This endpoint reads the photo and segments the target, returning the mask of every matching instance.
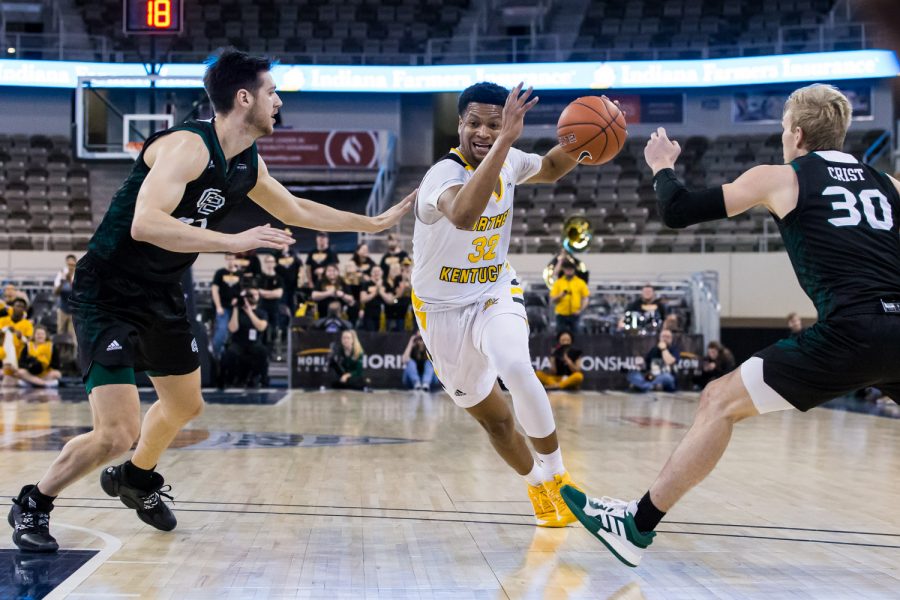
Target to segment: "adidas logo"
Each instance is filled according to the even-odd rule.
[[[198,345],[196,339],[194,338],[191,343],[191,348],[193,353],[198,353]]]
[[[454,394],[454,396],[459,397],[467,395],[465,394],[467,393],[460,391],[462,390],[457,389]]]
[[[215,164],[213,160],[210,160],[209,164],[208,165],[207,169],[213,169],[215,166]]]
[[[113,340],[107,347],[106,351],[112,351],[121,350],[123,349],[121,345],[115,340]]]

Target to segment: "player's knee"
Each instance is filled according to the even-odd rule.
[[[205,407],[205,403],[202,395],[198,393],[179,403],[178,408],[178,415],[179,419],[185,422],[190,421],[198,417],[202,414]]]
[[[105,459],[110,459],[118,456],[130,450],[140,435],[139,423],[136,427],[127,425],[99,429],[95,431],[96,438],[100,447],[101,452]]]
[[[711,382],[706,386],[701,394],[698,410],[698,414],[713,419],[725,419],[735,423],[751,415],[747,409],[740,395],[735,393],[731,386],[731,377],[725,377]]]
[[[498,419],[485,420],[479,420],[479,422],[491,438],[501,441],[506,441],[512,438],[515,433],[515,420],[511,413]]]
[[[497,370],[500,377],[507,386],[514,385],[518,382],[525,381],[530,378],[537,378],[532,365],[528,359],[511,359],[502,363],[497,365]]]

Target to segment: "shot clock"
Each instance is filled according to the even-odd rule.
[[[181,33],[183,26],[183,0],[123,0],[124,8],[124,33],[137,35],[146,34],[176,34]]]

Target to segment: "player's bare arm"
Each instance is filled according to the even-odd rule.
[[[555,146],[542,157],[541,167],[539,171],[526,182],[530,184],[535,183],[554,183],[563,177],[577,166],[577,161],[564,151],[560,145]]]
[[[295,196],[270,175],[261,156],[258,161],[259,168],[256,186],[248,193],[248,197],[285,224],[330,232],[355,231],[370,233],[380,232],[393,226],[412,208],[416,195],[416,189],[395,205],[379,215],[371,217],[340,210],[306,199]]]
[[[186,224],[171,215],[182,198],[187,184],[199,177],[208,164],[209,154],[200,136],[189,132],[175,132],[158,140],[149,147],[143,158],[150,168],[138,194],[130,235],[136,240],[149,243],[173,252],[239,252],[260,248],[280,248],[294,243],[293,237],[288,233],[265,226],[257,227],[238,234],[225,234]]]
[[[499,131],[483,161],[479,164],[471,178],[463,185],[449,188],[442,193],[437,202],[437,208],[443,214],[457,227],[465,229],[471,228],[486,208],[512,144],[520,137],[524,126],[524,114],[538,102],[538,97],[530,98],[532,91],[531,87],[522,92],[523,83],[520,83],[511,91],[501,112],[499,124],[495,115],[486,114],[482,115],[471,110],[467,111],[461,126],[479,130],[475,137],[482,136],[487,144],[494,130]]]
[[[650,137],[644,151],[645,159],[653,174],[659,209],[665,223],[669,227],[680,228],[703,222],[731,217],[761,205],[780,217],[784,216],[796,206],[798,184],[791,167],[787,165],[761,165],[748,170],[733,182],[720,187],[697,191],[690,191],[675,177],[674,168],[681,151],[680,143],[669,139],[664,128],[660,127]]]

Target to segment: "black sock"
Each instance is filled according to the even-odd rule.
[[[645,533],[653,531],[660,522],[666,513],[661,511],[653,504],[648,491],[641,499],[638,503],[637,511],[634,516],[635,524],[640,532]]]
[[[26,495],[34,500],[37,508],[42,512],[50,512],[53,507],[53,503],[57,496],[48,496],[39,491],[37,484]]]
[[[155,467],[147,470],[137,467],[129,460],[124,463],[123,468],[123,472],[126,480],[134,486],[140,489],[149,490],[152,486]]]

